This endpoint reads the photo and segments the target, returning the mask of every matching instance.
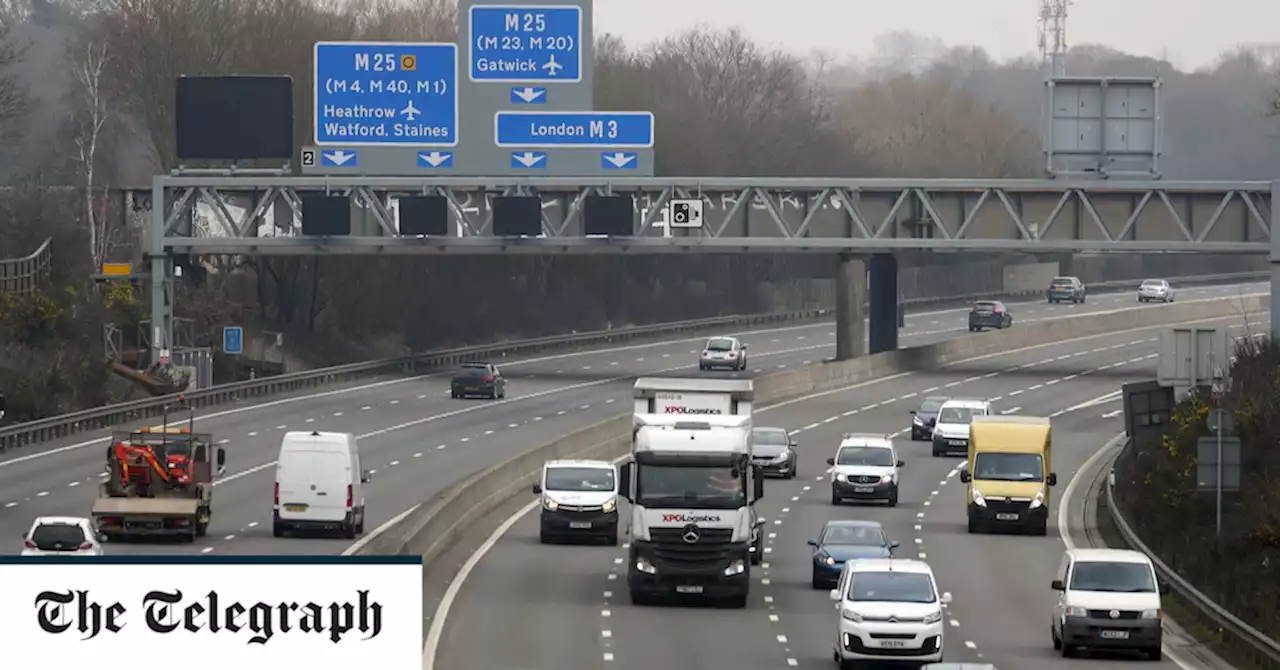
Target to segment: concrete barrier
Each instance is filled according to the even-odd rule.
[[[833,390],[899,373],[935,369],[973,358],[1045,344],[1121,331],[1236,316],[1243,319],[1265,313],[1269,306],[1266,294],[1225,299],[1221,298],[1090,314],[1082,317],[1068,316],[1014,327],[1008,330],[968,335],[933,344],[897,350],[841,362],[830,361],[793,371],[755,378],[756,402],[759,407],[807,394]],[[370,537],[355,553],[367,555],[411,553],[423,556],[424,566],[455,542],[469,527],[511,497],[527,493],[545,461],[560,458],[615,459],[629,450],[632,418],[627,414],[591,425],[477,473],[457,483],[406,513],[399,521],[375,537]]]

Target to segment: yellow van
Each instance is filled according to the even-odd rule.
[[[1051,431],[1049,418],[1016,416],[975,416],[971,422],[967,469],[961,471],[960,478],[966,485],[968,532],[974,533],[989,529],[1007,527],[1042,536],[1046,534],[1050,505],[1050,487],[1057,485],[1057,476],[1051,470]]]

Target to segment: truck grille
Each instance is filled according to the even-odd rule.
[[[651,534],[654,562],[663,572],[682,571],[686,570],[695,572],[709,570],[725,565],[732,556],[733,552],[731,542],[733,529],[699,529],[699,539],[693,543],[686,543],[683,537],[683,529],[652,529]]]
[[[880,482],[881,477],[877,475],[850,475],[848,478],[851,483],[864,484],[876,484]]]

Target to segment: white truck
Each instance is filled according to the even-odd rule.
[[[763,497],[763,477],[757,466],[751,466],[751,411],[754,392],[752,381],[661,378],[641,378],[635,383],[632,455],[620,468],[620,493],[629,503],[629,547],[628,586],[633,603],[641,605],[684,594],[727,600],[733,607],[746,607],[752,566],[761,562],[763,519],[758,519],[753,505]]]

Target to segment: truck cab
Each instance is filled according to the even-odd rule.
[[[1045,535],[1051,502],[1050,488],[1057,484],[1056,473],[1051,471],[1051,427],[1048,417],[1007,416],[975,416],[971,423],[967,467],[960,472],[960,481],[966,484],[966,501],[969,533],[981,532],[988,529],[1007,528],[1037,535]]]
[[[749,590],[751,566],[761,562],[763,520],[757,517],[754,504],[763,497],[763,475],[751,462],[751,401],[753,390],[750,380],[638,379],[631,459],[620,467],[620,494],[630,502],[629,511],[628,585],[633,603],[642,604],[673,596],[694,595],[726,600],[735,607],[745,607]],[[698,409],[700,416],[690,417],[685,409]]]

